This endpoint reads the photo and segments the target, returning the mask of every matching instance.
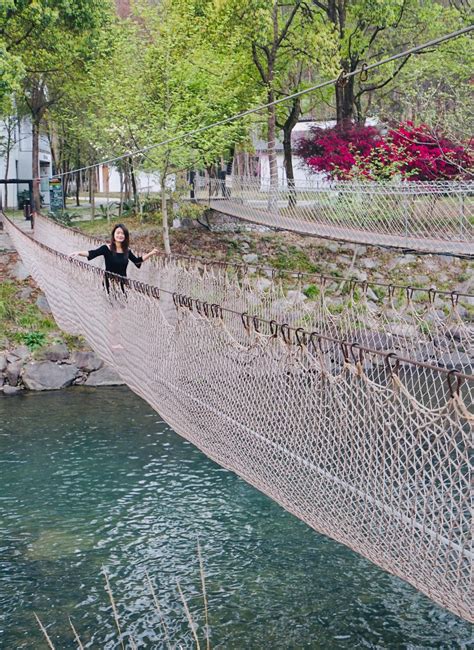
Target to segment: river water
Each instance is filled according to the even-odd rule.
[[[69,616],[85,648],[120,648],[103,572],[104,568],[110,581],[125,646],[130,647],[130,634],[139,648],[166,648],[164,622],[172,647],[192,648],[192,636],[177,588],[178,580],[204,649],[204,611],[197,547],[199,538],[205,568],[211,647],[234,649],[366,648],[470,648],[474,642],[472,627],[434,604],[405,583],[389,575],[341,545],[321,536],[230,472],[222,469],[177,435],[148,406],[124,387],[96,389],[76,388],[60,392],[0,398],[0,649],[47,647],[33,615],[37,613],[57,649],[76,648]],[[147,581],[148,572],[163,616],[158,615]]]

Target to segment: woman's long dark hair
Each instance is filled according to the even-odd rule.
[[[111,236],[111,242],[110,247],[112,252],[116,254],[116,244],[114,239],[114,235],[117,229],[121,228],[123,230],[125,237],[124,241],[122,243],[122,249],[125,254],[128,254],[130,237],[128,229],[125,225],[119,223],[115,225],[112,231]]]

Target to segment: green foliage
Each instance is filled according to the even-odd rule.
[[[310,261],[310,260],[305,252],[296,246],[292,245],[285,250],[278,253],[272,264],[274,267],[283,271],[300,271],[304,272],[315,273],[319,271],[318,265]]]
[[[17,334],[15,338],[18,342],[26,345],[32,350],[40,348],[44,346],[46,342],[46,336],[44,332],[36,331],[30,332]]]
[[[182,218],[197,219],[201,218],[203,214],[206,209],[206,207],[199,204],[196,204],[189,201],[182,201],[179,206],[175,216]]]
[[[313,299],[317,298],[320,294],[320,290],[318,286],[314,284],[310,284],[310,285],[306,287],[303,291],[304,295],[309,299]]]
[[[14,321],[16,314],[16,310],[14,301],[15,287],[12,282],[2,282],[0,285],[0,322]]]
[[[39,310],[37,306],[17,297],[18,286],[10,281],[0,283],[0,331],[4,332],[6,336],[19,342],[27,342],[23,337],[31,333],[38,333],[46,336],[55,329],[55,325],[54,321],[47,317]]]
[[[48,217],[60,224],[67,226],[71,226],[73,219],[79,216],[77,213],[71,213],[65,210],[61,210],[54,212],[49,212]]]
[[[111,202],[107,204],[109,205],[103,204],[99,204],[98,209],[98,215],[100,219],[113,219],[118,217],[119,203],[115,202]]]

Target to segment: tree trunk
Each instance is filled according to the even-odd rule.
[[[119,170],[120,184],[119,206],[118,216],[120,220],[122,216],[123,207],[124,195],[123,191],[124,187],[124,176],[122,171],[121,169]]]
[[[41,207],[40,187],[39,168],[39,133],[40,121],[36,116],[32,116],[32,168],[33,190],[33,206],[31,206],[33,212],[39,212]]]
[[[90,186],[91,208],[91,215],[93,221],[95,217],[95,181],[96,169],[94,166],[90,171]]]
[[[166,255],[171,255],[171,251],[169,235],[168,219],[167,204],[167,195],[165,183],[166,176],[163,174],[161,178],[161,200],[162,222],[162,226],[163,240],[165,252]]]
[[[5,151],[5,168],[4,181],[8,180],[9,174],[10,155],[12,146],[12,125],[11,118],[8,118],[7,135],[7,139]],[[8,184],[5,184],[4,207],[6,211],[8,208]]]
[[[135,206],[139,207],[139,204],[137,188],[135,172],[132,157],[129,157],[129,163],[130,175],[133,197],[133,201]]]
[[[297,201],[292,157],[291,134],[291,130],[285,130],[284,133],[283,145],[284,149],[284,163],[288,189],[288,201],[289,207],[295,207]]]
[[[337,126],[344,127],[352,123],[354,111],[354,77],[350,77],[346,83],[336,83],[336,112]]]
[[[278,204],[278,170],[276,152],[276,109],[274,105],[268,107],[268,152],[270,179],[270,187],[268,199],[268,210],[276,213]],[[269,90],[268,95],[268,103],[275,101],[273,90]]]
[[[76,190],[75,195],[76,193],[76,207],[80,207],[80,196],[81,176],[81,172],[79,171],[77,172],[76,173]]]
[[[292,155],[292,147],[291,138],[293,130],[298,121],[301,111],[301,105],[299,97],[293,100],[292,108],[288,117],[282,127],[284,136],[283,140],[285,173],[287,178],[289,207],[295,207],[297,202]]]

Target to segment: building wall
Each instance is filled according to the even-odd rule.
[[[120,193],[121,185],[120,173],[116,168],[102,165],[100,169],[99,178],[99,191],[105,194],[110,193]],[[136,178],[138,190],[141,194],[154,193],[159,193],[161,189],[159,173],[152,173],[140,171],[141,172],[136,173]]]
[[[6,157],[4,153],[0,156],[0,179],[6,178],[13,180],[20,179],[32,180],[32,134],[31,123],[27,118],[15,125],[13,133],[13,140],[10,153],[8,173],[6,175]],[[40,135],[39,151],[40,175],[44,180],[41,181],[41,191],[45,205],[49,204],[49,191],[48,180],[52,173],[52,159],[49,141],[45,135]],[[1,186],[2,199],[4,204],[5,192],[8,192],[8,206],[13,209],[18,207],[17,193],[29,188],[27,184],[12,185]],[[0,138],[4,144],[7,135],[7,129],[4,121],[0,121]]]

